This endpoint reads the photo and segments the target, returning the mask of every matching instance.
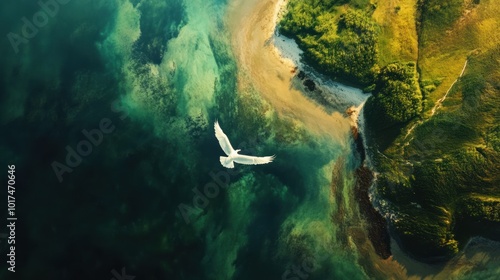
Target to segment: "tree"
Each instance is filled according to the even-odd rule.
[[[374,96],[374,109],[380,112],[385,120],[382,121],[387,121],[391,124],[404,123],[418,115],[422,110],[422,94],[419,87],[416,69],[414,63],[403,64],[401,63],[391,63],[381,69],[375,88],[373,92]]]

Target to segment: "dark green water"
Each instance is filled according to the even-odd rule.
[[[226,3],[222,1],[74,1],[64,5],[26,42],[11,44],[8,39],[2,41],[1,96],[1,122],[3,130],[0,145],[2,166],[15,163],[17,171],[17,241],[16,276],[20,279],[109,279],[122,268],[139,279],[280,279],[292,264],[305,265],[319,279],[337,277],[364,278],[351,252],[341,250],[335,243],[335,227],[329,219],[333,207],[329,199],[330,177],[320,170],[341,154],[349,153],[350,145],[314,138],[303,129],[269,111],[256,92],[246,92],[245,98],[238,96],[236,85],[237,68],[223,23]],[[217,118],[234,144],[250,154],[277,154],[277,160],[271,165],[251,167],[239,166],[228,177],[229,188],[219,188],[202,210],[193,206],[194,188],[204,191],[204,186],[213,182],[211,172],[226,181],[226,172],[218,161],[221,151],[213,134],[213,123]],[[8,24],[0,26],[4,35],[12,32],[22,36],[23,16],[30,20],[41,9],[37,3],[7,1],[2,4],[2,13]],[[81,130],[94,131],[103,120],[111,132],[96,136],[87,156],[66,158],[73,150],[87,153],[86,136]],[[187,224],[180,209],[188,209]],[[2,263],[1,275],[10,277]],[[356,164],[354,158],[346,170],[351,170]],[[326,254],[331,250],[338,250],[334,255]],[[8,248],[3,241],[2,252]]]
[[[353,171],[359,163],[348,138],[333,140],[314,136],[291,120],[278,116],[256,91],[238,92],[237,83],[238,67],[232,52],[224,20],[227,3],[219,0],[195,1],[167,0],[120,1],[74,0],[63,5],[27,40],[12,44],[7,35],[1,42],[0,95],[0,161],[3,169],[8,164],[16,164],[16,278],[5,269],[6,242],[0,243],[2,253],[0,271],[2,279],[110,279],[123,268],[137,279],[312,279],[364,279],[374,277],[358,265],[358,253],[345,241],[349,238],[331,218],[338,210],[331,193],[332,167],[336,162],[339,176],[334,180],[336,189],[340,189],[346,204],[356,204],[348,195],[353,185]],[[235,146],[243,152],[262,155],[277,154],[276,162],[263,166],[238,166],[231,174],[220,165],[218,158],[222,153],[213,133],[213,123],[217,118]],[[23,34],[23,16],[30,21],[41,8],[36,2],[10,0],[0,3],[3,23],[0,27],[1,34]],[[67,155],[80,150],[89,155],[77,157]],[[91,144],[83,130],[93,135],[96,144]],[[196,199],[198,191],[212,197]],[[228,185],[224,189],[216,184],[219,180]],[[95,131],[101,127],[108,133]]]

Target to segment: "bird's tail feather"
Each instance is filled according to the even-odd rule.
[[[228,159],[228,157],[225,157],[221,156],[220,159],[221,164],[225,167],[228,168],[234,168],[234,164],[233,161]]]

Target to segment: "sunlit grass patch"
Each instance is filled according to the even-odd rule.
[[[377,2],[375,11],[372,16],[375,21],[380,25],[381,31],[379,35],[379,64],[383,66],[391,62],[400,60],[407,61],[416,61],[418,52],[418,46],[416,24],[416,0],[410,1],[401,1],[397,3],[390,1],[381,1]]]
[[[500,14],[500,6],[494,2],[496,1],[486,0],[477,5],[467,3],[461,7],[461,13],[454,21],[450,21],[449,25],[435,24],[430,24],[424,17],[420,32],[420,41],[419,64],[421,79],[435,80],[439,79],[443,82],[429,95],[426,110],[430,110],[435,102],[444,95],[451,85],[458,77],[467,58],[477,52],[484,52],[496,46],[500,43],[500,36],[495,28],[500,26],[500,19],[497,14]]]

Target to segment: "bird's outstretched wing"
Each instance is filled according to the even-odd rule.
[[[269,163],[273,161],[275,157],[274,155],[272,156],[258,157],[243,155],[239,155],[239,154],[233,158],[233,161],[240,164],[255,165],[261,164],[265,164]]]
[[[216,138],[217,138],[220,145],[222,149],[225,153],[227,155],[231,154],[234,150],[228,138],[224,133],[220,127],[218,123],[218,121],[216,121],[214,125],[215,133]]]

